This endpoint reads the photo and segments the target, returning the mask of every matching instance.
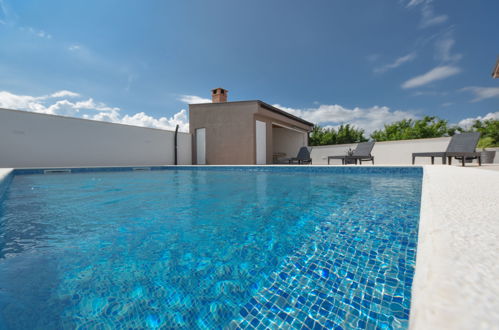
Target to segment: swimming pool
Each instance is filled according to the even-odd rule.
[[[372,327],[407,328],[416,251],[422,175],[422,168],[218,167],[180,167],[154,171],[74,171],[70,174],[45,174],[41,171],[17,171],[0,202],[0,328],[157,328],[162,327],[185,328],[288,327],[331,328]]]

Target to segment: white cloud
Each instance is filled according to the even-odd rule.
[[[129,115],[121,116],[117,109],[109,112],[103,112],[93,115],[83,115],[83,118],[87,119],[117,123],[138,126],[162,129],[170,130],[174,130],[177,124],[179,125],[179,131],[188,132],[189,128],[187,112],[184,108],[169,118],[165,117],[157,118],[150,116],[143,112],[137,113],[131,116]]]
[[[451,36],[447,35],[447,36],[441,39],[437,40],[435,44],[436,54],[436,58],[441,61],[446,62],[455,62],[459,61],[462,57],[462,55],[460,54],[451,54],[452,47],[454,46],[455,42],[455,41]]]
[[[444,79],[457,74],[461,72],[460,68],[453,66],[440,66],[433,69],[422,75],[412,78],[408,80],[402,84],[402,88],[406,89],[418,87],[428,84],[435,81]]]
[[[50,95],[53,98],[70,97],[78,97],[81,95],[79,94],[71,91],[65,90],[60,90],[62,91],[58,91]]]
[[[192,95],[180,95],[179,100],[185,103],[190,104],[210,103],[212,103],[212,101],[211,99],[203,98],[198,96]]]
[[[426,1],[424,0],[410,0],[408,4],[407,3],[407,7],[411,7],[416,6]]]
[[[2,19],[0,19],[0,23],[5,25],[9,24],[7,23],[12,20],[12,16],[13,16],[6,5],[3,0],[0,0],[0,14],[2,17]]]
[[[426,4],[424,4],[421,11],[422,17],[420,25],[421,28],[426,28],[431,26],[440,24],[445,22],[449,19],[447,15],[435,15],[433,9],[432,5],[430,5],[428,1]]]
[[[471,127],[476,120],[499,120],[499,112],[489,113],[484,116],[480,116],[468,118],[461,120],[458,124],[459,126],[464,128],[467,129]]]
[[[0,0],[0,24],[9,26],[36,37],[47,39],[52,39],[52,35],[43,30],[34,28],[30,26],[21,26],[17,23],[19,22],[18,16],[4,0]]]
[[[19,30],[30,33],[32,35],[42,38],[51,39],[52,37],[52,35],[42,30],[38,30],[28,26],[29,27],[19,27]]]
[[[475,98],[471,101],[473,102],[477,102],[486,99],[490,98],[499,97],[499,87],[485,87],[469,86],[471,87],[466,87],[461,89],[461,91],[468,91],[474,94]]]
[[[0,91],[0,108],[4,108],[22,110],[40,113],[76,117],[95,120],[139,126],[173,130],[178,123],[180,131],[188,131],[188,124],[187,111],[183,109],[169,118],[165,117],[157,118],[150,116],[143,112],[137,113],[133,115],[121,115],[119,107],[111,107],[101,102],[96,102],[91,98],[72,101],[66,99],[81,97],[80,94],[71,91],[61,90],[48,95],[37,96],[21,95],[16,94],[5,91]]]
[[[51,39],[52,37],[51,35],[42,30],[36,32],[36,36],[43,38],[46,38]]]
[[[19,109],[37,112],[45,110],[45,107],[40,102],[40,97],[36,97],[24,95],[19,95],[7,92],[8,91],[0,91],[0,107],[4,108],[15,109]]]
[[[274,106],[294,115],[305,119],[315,124],[323,126],[329,126],[336,127],[342,124],[350,124],[360,128],[364,129],[367,135],[376,130],[382,128],[386,124],[408,118],[417,118],[412,111],[392,110],[388,107],[384,106],[375,106],[367,108],[362,108],[356,107],[351,110],[340,105],[320,105],[319,107],[306,109],[295,109],[281,106],[277,104]]]
[[[52,107],[56,106],[57,102],[61,102],[63,101],[58,101],[50,106],[45,106],[44,104],[46,100],[50,99],[68,97],[77,97],[81,96],[77,93],[66,90],[62,90],[53,93],[49,95],[45,95],[34,97],[35,96],[21,95],[15,94],[5,91],[0,91],[0,107],[10,108],[15,109],[20,109],[37,112],[46,113],[53,113],[49,110]]]
[[[438,25],[443,23],[448,20],[448,15],[435,15],[432,4],[432,0],[410,0],[407,5],[408,8],[414,8],[420,6],[421,8],[421,21],[419,27],[422,28],[426,28],[434,25]]]
[[[414,52],[398,58],[392,63],[390,63],[374,69],[374,72],[378,73],[382,73],[392,69],[394,69],[398,67],[407,62],[409,62],[415,59],[416,58],[416,54]]]
[[[81,49],[82,47],[81,45],[75,44],[74,45],[70,45],[68,48],[69,51],[76,51]]]
[[[121,109],[114,107],[115,108],[106,106],[104,103],[95,103],[93,99],[91,98],[88,99],[84,101],[80,101],[72,104],[75,108],[80,109],[94,110],[98,111],[102,111],[106,112],[107,111],[118,111]]]
[[[74,102],[60,98],[69,97],[73,98],[81,96],[77,93],[65,90],[63,90],[47,95],[38,96],[20,95],[15,94],[5,91],[0,91],[0,107],[12,109],[16,109],[30,111],[40,113],[60,115],[70,116],[74,115],[82,110],[103,111],[119,111],[119,108],[114,108],[106,106],[104,103],[97,103],[91,98]],[[52,102],[52,104],[46,104]]]

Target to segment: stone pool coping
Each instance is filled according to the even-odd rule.
[[[423,182],[416,268],[412,289],[410,329],[490,329],[497,328],[499,321],[499,172],[440,165],[415,166],[423,169]],[[4,178],[8,178],[13,169],[0,169],[0,189]],[[340,165],[320,166],[313,167],[345,167]],[[405,166],[389,165],[380,167],[413,167]],[[150,167],[146,165],[133,167]]]
[[[13,170],[12,168],[0,168],[0,181],[2,181],[6,176],[10,174]]]
[[[498,329],[499,325],[499,172],[481,170],[477,169],[436,165],[424,167],[421,208],[416,266],[412,290],[410,321],[410,329]]]
[[[11,168],[0,168],[0,197],[1,199],[2,195],[7,188],[10,182],[10,180],[6,180],[12,172],[14,170]]]

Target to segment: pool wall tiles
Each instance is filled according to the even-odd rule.
[[[43,174],[48,170],[69,170],[73,173],[104,172],[116,172],[144,170],[156,171],[167,170],[184,170],[222,171],[254,171],[277,172],[301,172],[314,173],[318,172],[323,173],[325,172],[337,174],[393,174],[410,175],[422,177],[423,170],[422,167],[401,166],[399,167],[385,167],[371,166],[367,167],[355,166],[144,166],[142,167],[103,167],[81,168],[51,168],[29,169],[15,169],[13,174]]]

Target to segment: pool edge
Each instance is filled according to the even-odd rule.
[[[499,257],[499,173],[477,169],[445,166],[423,166],[423,179],[416,265],[412,291],[409,329],[495,329],[499,323]]]
[[[14,169],[12,168],[0,168],[0,199],[1,199],[10,183],[11,179],[12,178]]]

